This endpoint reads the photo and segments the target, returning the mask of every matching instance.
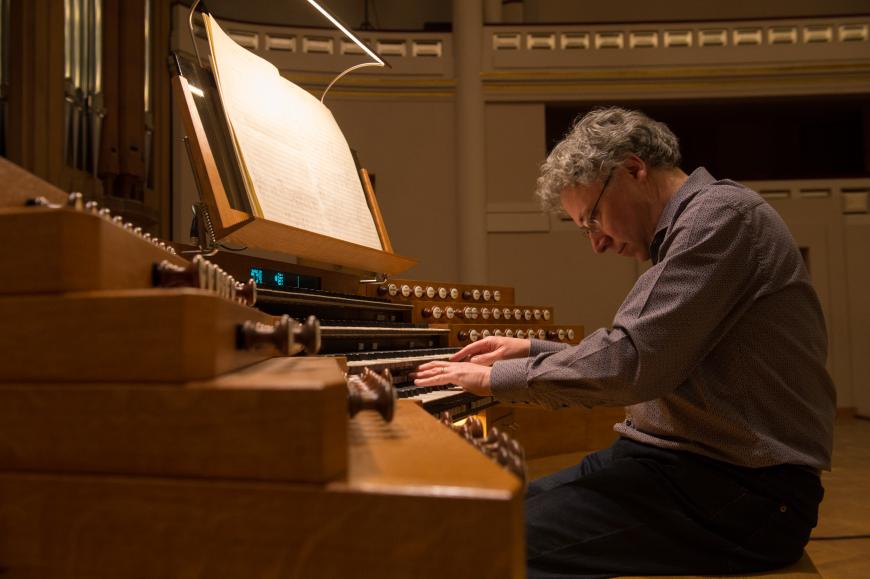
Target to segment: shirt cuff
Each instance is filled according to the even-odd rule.
[[[530,350],[529,357],[533,358],[542,353],[548,353],[562,350],[570,346],[569,344],[548,340],[530,339]]]
[[[504,402],[531,402],[527,381],[528,358],[496,361],[491,368],[490,381],[493,396]]]

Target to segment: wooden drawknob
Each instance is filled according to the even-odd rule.
[[[237,349],[250,350],[265,346],[272,346],[282,355],[287,356],[294,355],[304,350],[306,354],[313,354],[320,350],[320,332],[319,321],[313,316],[309,316],[305,323],[300,324],[285,314],[272,325],[259,322],[247,321],[237,327]]]
[[[347,380],[348,392],[348,408],[349,416],[353,417],[359,412],[365,410],[374,410],[387,422],[391,422],[394,415],[396,395],[392,377],[388,368],[380,374],[365,368],[362,374],[349,376]]]
[[[320,349],[321,345],[320,324],[316,317],[312,315],[308,317],[306,321],[302,323],[296,323],[292,331],[294,344],[298,345],[306,354],[311,355],[316,354]],[[296,354],[299,350],[294,351]]]
[[[243,350],[252,350],[267,346],[273,346],[281,355],[290,356],[294,345],[293,332],[293,327],[296,323],[289,316],[285,315],[273,324],[267,324],[248,320],[237,326],[237,348]]]
[[[239,282],[235,282],[235,295],[243,300],[246,305],[251,306],[255,305],[257,298],[257,288],[256,283],[253,279],[249,279],[247,283]]]
[[[198,265],[194,263],[190,263],[186,266],[182,266],[174,264],[167,260],[165,260],[159,263],[155,263],[152,268],[152,282],[155,287],[199,287],[200,279],[199,269]]]

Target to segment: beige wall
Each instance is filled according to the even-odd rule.
[[[454,188],[455,176],[453,151],[455,136],[453,101],[407,99],[384,101],[336,98],[329,101],[328,105],[352,148],[356,150],[362,164],[376,179],[376,193],[395,252],[419,260],[419,265],[402,275],[438,280],[457,280],[457,235],[456,216],[459,209]]]
[[[867,0],[768,0],[760,1],[748,0],[700,2],[696,0],[658,0],[654,2],[635,0],[619,2],[567,2],[563,0],[525,0],[524,20],[528,23],[537,22],[549,23],[556,22],[643,22],[697,20],[761,19],[773,17],[794,17],[810,15],[846,15],[867,12]]]
[[[769,182],[747,183],[763,193],[767,190],[789,191],[790,195],[788,199],[771,199],[770,203],[781,214],[791,230],[799,246],[808,248],[810,273],[826,319],[829,338],[828,368],[837,387],[838,407],[851,407],[856,405],[855,389],[867,382],[868,373],[863,380],[857,380],[851,369],[855,355],[851,337],[855,323],[852,312],[862,309],[868,301],[866,294],[850,295],[848,269],[850,254],[854,255],[855,248],[846,243],[846,216],[842,214],[841,181],[799,182]],[[800,191],[827,191],[831,194],[825,197],[808,197]],[[870,236],[861,241],[855,234],[855,242],[870,243]]]
[[[847,287],[850,307],[849,312],[849,322],[850,366],[853,389],[854,405],[862,416],[870,417],[870,294],[870,238],[870,215],[850,215],[845,218],[846,275],[848,282]]]

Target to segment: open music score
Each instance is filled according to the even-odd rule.
[[[203,14],[211,48],[212,69],[217,82],[251,205],[258,216],[280,223],[375,249],[383,249],[349,146],[330,111],[308,92],[282,77],[274,66],[239,45],[228,36],[210,15]]]

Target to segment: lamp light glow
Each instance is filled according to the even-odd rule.
[[[316,9],[343,33],[356,44],[370,57],[374,60],[381,66],[388,66],[384,60],[383,60],[358,38],[346,27],[325,9],[318,4],[315,0],[308,0],[309,3]]]
[[[392,68],[389,64],[381,58],[358,38],[345,26],[336,18],[314,0],[306,0],[334,25],[346,36],[364,51],[375,62],[366,62],[358,64],[347,69],[334,78],[326,88],[320,98],[322,104],[326,95],[334,84],[344,76],[353,71],[362,68],[372,66],[378,66]]]

